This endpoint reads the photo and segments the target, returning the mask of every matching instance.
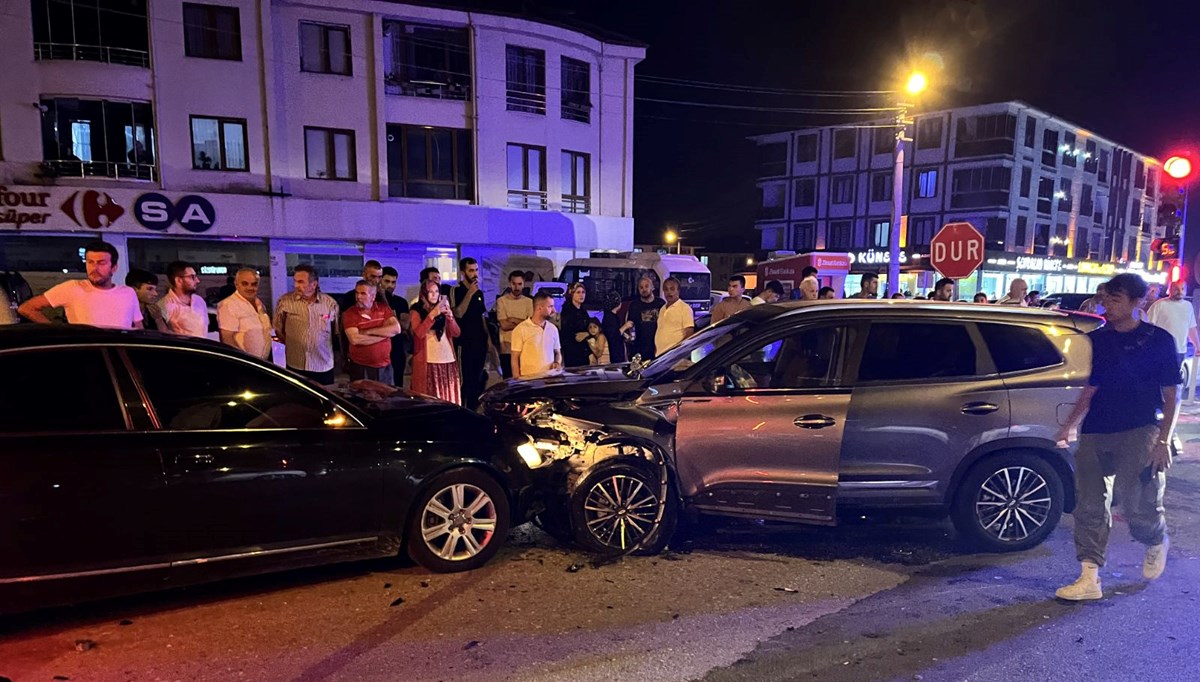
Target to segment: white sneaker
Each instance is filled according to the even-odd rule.
[[[1069,585],[1059,588],[1055,594],[1057,598],[1070,601],[1075,601],[1094,600],[1101,599],[1103,595],[1099,578],[1090,578],[1086,576],[1080,576],[1075,582]]]
[[[1143,575],[1146,580],[1155,580],[1161,576],[1165,568],[1167,554],[1170,544],[1168,536],[1164,535],[1162,544],[1149,546],[1146,550],[1143,567]]]

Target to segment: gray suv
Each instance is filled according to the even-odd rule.
[[[1074,503],[1071,452],[1056,446],[1055,435],[1088,377],[1091,346],[1084,335],[1103,322],[1096,316],[958,303],[850,300],[757,306],[691,337],[648,364],[595,368],[496,386],[484,396],[486,411],[501,423],[524,434],[523,460],[541,474],[547,495],[539,522],[553,533],[601,553],[664,548],[681,514],[715,514],[833,525],[840,513],[885,510],[949,513],[960,533],[984,550],[1018,551],[1040,544]]]

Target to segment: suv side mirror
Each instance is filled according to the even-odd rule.
[[[705,377],[702,383],[705,390],[709,393],[715,395],[721,395],[731,393],[736,387],[735,382],[727,373],[722,370],[717,370]]]

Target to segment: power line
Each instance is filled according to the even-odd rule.
[[[644,102],[670,104],[695,107],[780,113],[827,115],[860,115],[874,113],[893,113],[900,110],[896,107],[836,109],[802,108],[765,107],[746,105],[737,105],[721,104],[636,96],[635,100]]]
[[[801,90],[715,82],[646,75],[637,75],[636,79],[648,84],[654,84],[715,90],[736,91],[764,94],[820,97],[871,97],[896,94],[896,91],[888,90]]]

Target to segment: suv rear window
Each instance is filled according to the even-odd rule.
[[[871,324],[859,371],[859,382],[876,381],[923,380],[929,379],[976,376],[976,349],[966,328],[957,324],[900,323],[877,323]]]
[[[1038,328],[1004,324],[982,323],[978,326],[984,338],[999,372],[1008,373],[1055,366],[1062,362],[1062,358],[1052,341]]]

